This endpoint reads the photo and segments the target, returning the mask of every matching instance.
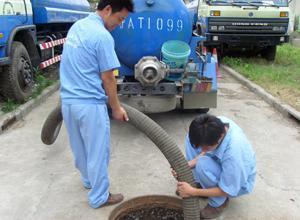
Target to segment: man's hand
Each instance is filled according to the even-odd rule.
[[[120,106],[120,107],[116,109],[112,109],[112,115],[115,120],[122,121],[129,121],[128,115],[127,114],[123,107]]]
[[[204,151],[203,149],[202,152],[197,156],[193,159],[189,161],[188,160],[188,164],[191,169],[195,168],[195,167],[200,156],[204,156],[206,153],[205,149]]]
[[[116,80],[112,70],[108,70],[110,71],[103,72],[101,75],[102,82],[107,96],[108,96],[108,101],[110,106],[112,110],[112,115],[114,119],[121,121],[127,121],[129,120],[128,116],[126,112],[120,104],[117,94],[117,89]]]
[[[189,161],[188,160],[188,164],[191,169],[195,168],[196,165],[200,155],[197,156],[193,159]]]
[[[195,159],[188,161],[188,165],[191,169],[195,168],[197,162],[198,156],[197,159]]]
[[[189,184],[185,182],[178,182],[177,185],[177,190],[179,193],[179,195],[183,198],[187,198],[195,195],[194,192],[195,192],[195,188],[193,187]]]

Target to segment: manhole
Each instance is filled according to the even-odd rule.
[[[134,198],[123,203],[114,209],[110,215],[109,220],[184,220],[184,216],[182,206],[182,200],[176,197],[156,195],[152,195],[150,196],[145,196]]]

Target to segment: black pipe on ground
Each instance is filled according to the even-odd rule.
[[[195,187],[195,184],[192,172],[188,165],[187,161],[175,142],[170,137],[159,125],[147,116],[141,112],[125,104],[122,104],[128,115],[130,123],[148,136],[164,155],[170,164],[176,172],[178,176],[178,180],[186,182],[190,184]],[[41,134],[41,138],[44,144],[50,145],[54,143],[59,133],[61,126],[63,120],[61,110],[61,105],[59,104],[49,115],[46,120],[43,126]],[[184,220],[193,220],[200,219],[200,214],[199,197],[191,197],[189,198],[183,199]]]

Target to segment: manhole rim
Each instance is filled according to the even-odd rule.
[[[159,195],[155,194],[153,195],[147,195],[135,197],[125,201],[112,210],[109,216],[108,220],[118,220],[117,216],[118,217],[127,211],[128,212],[132,211],[137,210],[147,205],[152,205],[153,207],[157,206],[158,207],[163,205],[167,205],[167,207],[173,209],[178,210],[182,210],[183,212],[183,206],[182,199],[179,198],[174,196],[164,195]]]

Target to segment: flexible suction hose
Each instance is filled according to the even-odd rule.
[[[188,165],[186,160],[184,156],[176,144],[162,128],[155,122],[147,116],[141,112],[125,104],[122,104],[127,113],[129,118],[129,122],[139,130],[146,134],[160,150],[164,155],[170,164],[176,172],[178,176],[178,180],[186,182],[190,184],[195,187],[195,184],[192,172]],[[43,142],[48,145],[52,144],[56,139],[58,135],[61,125],[63,119],[61,111],[61,105],[59,105],[50,113],[45,122],[42,129],[41,138]],[[200,214],[199,197],[191,197],[189,198],[183,199],[184,220],[195,220],[200,219]]]

